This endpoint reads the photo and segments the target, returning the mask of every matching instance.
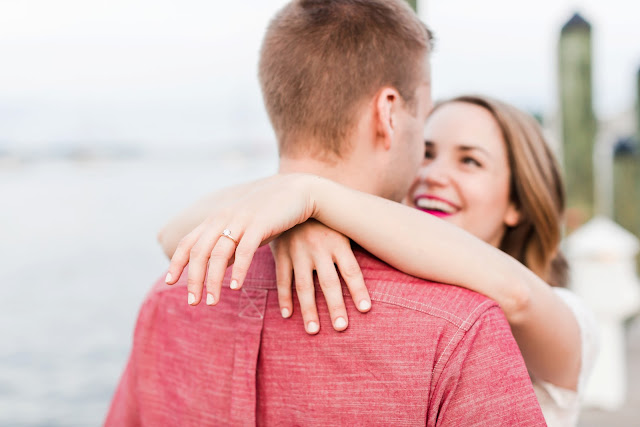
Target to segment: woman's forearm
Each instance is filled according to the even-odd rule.
[[[315,205],[314,218],[328,226],[346,235],[373,254],[406,273],[435,281],[463,286],[469,288],[489,284],[490,289],[482,289],[482,293],[499,302],[508,317],[515,317],[521,306],[527,303],[528,297],[525,287],[509,283],[505,278],[506,270],[514,270],[507,255],[458,227],[433,216],[397,203],[347,188],[327,180],[317,180],[311,191]]]
[[[575,389],[580,367],[580,335],[576,319],[570,310],[543,280],[510,256],[456,226],[412,208],[368,194],[356,191],[327,180],[314,180],[311,185],[311,193],[315,206],[313,218],[351,238],[368,251],[401,271],[418,277],[459,286],[481,293],[496,301],[503,310],[511,326],[528,368],[534,376],[565,388]]]
[[[168,258],[172,257],[181,239],[193,230],[205,220],[215,208],[221,206],[230,200],[234,200],[247,194],[255,188],[259,181],[252,181],[219,190],[201,199],[181,212],[167,223],[158,234],[158,240],[164,252]]]

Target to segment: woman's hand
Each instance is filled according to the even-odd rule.
[[[371,308],[370,298],[358,263],[351,248],[349,238],[313,220],[309,220],[284,233],[270,244],[276,263],[276,277],[279,301],[282,317],[289,318],[293,311],[292,294],[292,278],[295,277],[295,286],[306,331],[310,334],[318,333],[320,325],[316,306],[313,273],[315,271],[327,303],[333,327],[338,331],[344,331],[348,325],[348,319],[338,272],[341,274],[359,311],[366,312]]]
[[[301,174],[276,175],[258,182],[253,190],[234,199],[230,198],[195,229],[181,240],[171,260],[166,280],[167,284],[174,284],[179,278],[187,264],[189,264],[187,287],[189,305],[197,305],[202,297],[203,284],[207,287],[207,305],[215,305],[219,300],[221,286],[227,266],[233,262],[231,289],[240,289],[256,250],[279,234],[307,220],[313,214],[314,206],[310,190],[310,183],[318,177]],[[233,239],[222,236],[223,230],[229,230]]]

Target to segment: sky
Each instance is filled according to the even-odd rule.
[[[184,147],[217,147],[232,144],[270,144],[274,138],[262,104],[256,73],[260,43],[268,21],[286,0],[217,1],[203,0],[0,0],[0,148],[41,149],[56,146],[119,144],[149,148]],[[530,111],[551,115],[556,109],[556,45],[561,26],[578,10],[593,26],[594,53],[595,109],[601,117],[609,117],[634,107],[635,75],[640,65],[640,3],[623,0],[540,0],[533,2],[498,0],[431,0],[419,2],[419,15],[434,30],[438,42],[432,58],[433,93],[436,100],[466,92],[484,93],[504,99]]]

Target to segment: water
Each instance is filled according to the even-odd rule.
[[[127,358],[138,307],[150,285],[163,274],[168,263],[156,242],[156,233],[168,218],[199,197],[218,187],[266,175],[275,171],[276,159],[274,154],[199,156],[191,159],[173,160],[169,158],[77,161],[51,160],[26,163],[0,163],[0,343],[0,426],[84,426],[101,424]]]

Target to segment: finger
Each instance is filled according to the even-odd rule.
[[[192,248],[198,240],[204,227],[204,223],[197,227],[180,241],[171,259],[167,275],[165,281],[167,284],[172,285],[178,281],[184,269],[188,263],[190,252]]]
[[[187,283],[188,295],[188,303],[191,305],[197,305],[201,299],[204,281],[207,271],[207,266],[213,249],[217,244],[220,232],[217,227],[209,226],[204,228],[199,239],[192,248],[190,252]]]
[[[313,280],[313,268],[310,262],[310,258],[302,258],[298,257],[293,259],[292,258],[295,282],[295,286],[305,327],[306,332],[310,334],[315,334],[319,332],[320,326],[318,318],[315,296],[315,288]]]
[[[287,252],[282,248],[276,248],[274,251],[274,257],[276,268],[276,279],[278,294],[278,299],[282,317],[286,318],[290,317],[293,311],[292,294],[292,265],[291,260]]]
[[[220,296],[220,292],[225,273],[228,266],[229,262],[234,256],[236,248],[236,243],[228,237],[220,236],[214,248],[212,249],[209,260],[207,276],[207,290],[208,294],[207,299],[213,304],[218,303]],[[232,280],[231,288],[236,289]]]
[[[366,312],[370,310],[371,306],[371,299],[364,281],[362,272],[355,256],[351,250],[348,248],[338,252],[334,259],[338,267],[339,271],[349,290],[352,298],[357,309],[362,312]]]
[[[241,238],[235,250],[235,259],[232,270],[230,287],[233,289],[239,289],[242,287],[255,253],[260,246],[262,239],[252,229],[248,229]]]
[[[205,295],[206,300],[206,304],[210,306],[216,305],[220,301],[222,282],[216,288],[216,286],[211,279],[210,281],[208,272],[211,268],[209,265],[207,269],[207,274],[205,279],[206,297]],[[229,259],[227,267],[234,263],[234,256],[230,256],[232,257]]]
[[[342,293],[342,288],[336,268],[332,260],[328,257],[316,262],[316,269],[320,286],[326,300],[333,327],[337,331],[342,331],[346,329],[348,325],[348,319],[345,305]]]

